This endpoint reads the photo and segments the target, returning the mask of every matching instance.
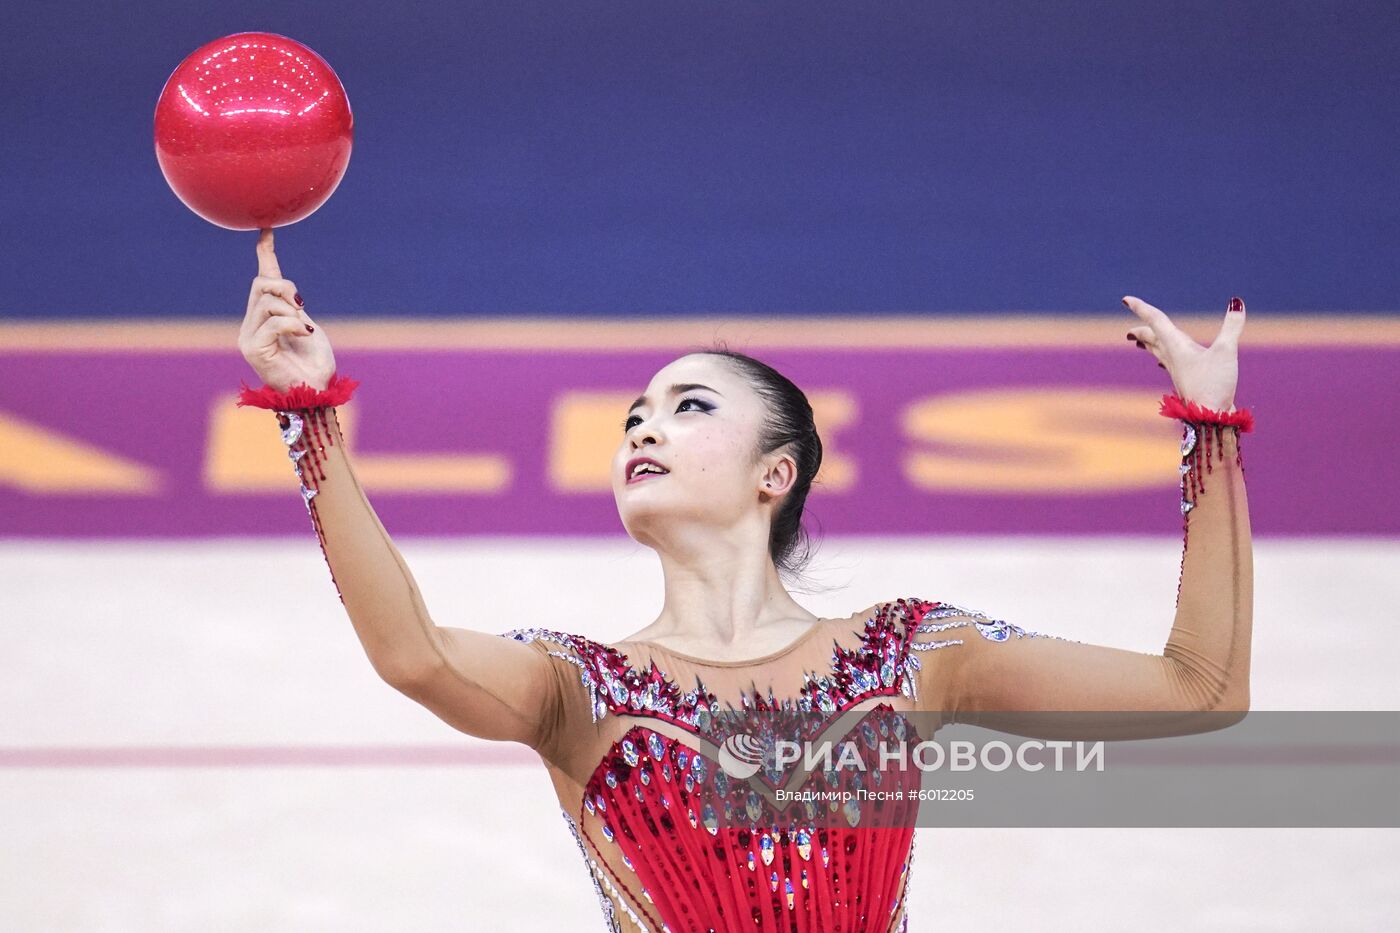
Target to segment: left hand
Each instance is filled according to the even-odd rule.
[[[1246,317],[1243,300],[1232,297],[1219,333],[1209,347],[1203,347],[1182,331],[1159,309],[1133,296],[1126,296],[1122,302],[1145,324],[1128,331],[1128,337],[1138,342],[1139,347],[1150,350],[1171,377],[1177,394],[1181,398],[1220,412],[1234,412],[1234,399],[1238,376],[1238,342]]]

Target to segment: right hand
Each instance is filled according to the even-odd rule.
[[[1145,324],[1129,331],[1128,336],[1138,341],[1138,345],[1150,350],[1171,377],[1176,394],[1181,398],[1220,412],[1233,412],[1238,376],[1238,348],[1246,317],[1244,301],[1236,296],[1230,300],[1219,333],[1208,347],[1203,347],[1171,321],[1161,310],[1133,296],[1126,296],[1121,300]]]
[[[282,277],[274,251],[272,228],[261,229],[257,247],[259,272],[253,283],[244,320],[240,329],[238,345],[245,359],[264,383],[283,393],[296,384],[304,383],[316,390],[325,389],[336,370],[332,347],[323,327],[316,325],[296,302],[297,289],[294,283]]]

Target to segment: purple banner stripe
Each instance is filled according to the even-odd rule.
[[[757,352],[812,396],[829,459],[808,501],[808,524],[826,534],[1022,533],[1179,535],[1177,476],[1172,456],[1180,425],[1156,414],[1156,401],[1171,383],[1144,352],[1114,348],[792,349]],[[272,413],[233,408],[233,395],[250,371],[235,352],[65,353],[52,350],[0,353],[0,537],[311,535],[290,463],[269,464],[248,451],[277,437]],[[393,534],[623,534],[607,475],[627,406],[659,368],[683,352],[425,350],[340,353],[340,371],[363,382],[346,411],[353,420],[352,455],[377,512]],[[1258,428],[1241,440],[1256,535],[1400,535],[1400,475],[1395,448],[1400,348],[1245,347],[1237,405],[1253,408]]]

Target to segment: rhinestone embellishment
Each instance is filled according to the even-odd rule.
[[[776,815],[752,789],[722,773],[722,761],[639,724],[615,742],[584,788],[579,833],[595,851],[584,850],[610,929],[627,914],[643,929],[720,929],[772,911],[806,911],[812,891],[825,891],[833,906],[856,908],[850,917],[866,924],[878,915],[896,917],[906,903],[902,883],[861,905],[859,894],[867,884],[887,883],[888,878],[860,875],[872,865],[887,865],[889,878],[905,878],[913,851],[894,851],[887,860],[871,860],[864,837],[850,834],[879,823],[879,804],[852,796],[843,803],[809,805],[796,811],[814,822],[819,806],[835,829],[778,824]],[[771,688],[739,693],[741,710],[841,714],[868,697],[916,696],[921,654],[963,643],[969,628],[987,641],[1003,643],[1025,637],[1051,637],[962,606],[918,599],[900,599],[883,604],[864,624],[859,642],[848,648],[833,642],[829,667],[804,672],[797,696],[779,698]],[[549,654],[576,668],[594,724],[611,716],[664,720],[698,736],[721,730],[728,712],[700,679],[685,691],[651,659],[636,665],[618,650],[585,637],[544,628],[522,628],[502,633],[519,642],[546,641]],[[662,913],[671,899],[662,897],[663,885],[713,884],[731,872],[742,872],[742,919]],[[905,723],[896,720],[862,725],[855,734],[859,746],[873,751],[881,736],[906,736]],[[833,787],[889,786],[891,776],[877,769],[861,778],[829,772],[812,778]],[[695,796],[713,790],[721,795],[712,799]],[[624,880],[619,865],[634,873]],[[647,914],[647,927],[634,913]]]

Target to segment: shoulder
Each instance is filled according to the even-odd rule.
[[[980,653],[982,644],[1005,641],[1031,634],[982,610],[943,600],[917,596],[895,598],[880,604],[874,620],[867,623],[866,644],[895,655],[897,672],[902,666],[904,693],[927,708],[941,709],[967,658]],[[961,646],[955,651],[939,650]]]
[[[606,666],[608,661],[617,655],[617,650],[583,635],[539,627],[510,629],[499,636],[535,647],[542,652],[569,662],[585,670]]]
[[[585,636],[544,628],[533,627],[508,630],[500,635],[527,644],[548,655],[575,667],[594,723],[603,718],[608,711],[627,704],[631,696],[628,684],[637,677],[626,657],[616,648]]]
[[[557,645],[570,648],[587,647],[596,643],[584,636],[540,627],[529,627],[527,628],[516,628],[500,633],[500,637],[508,638],[525,643],[540,643]]]
[[[890,605],[899,606],[898,616],[907,624],[911,649],[925,651],[947,646],[963,644],[963,636],[975,634],[985,641],[1002,642],[1023,638],[1060,638],[1054,635],[1030,630],[983,610],[958,603],[921,598],[904,598],[891,601]]]

